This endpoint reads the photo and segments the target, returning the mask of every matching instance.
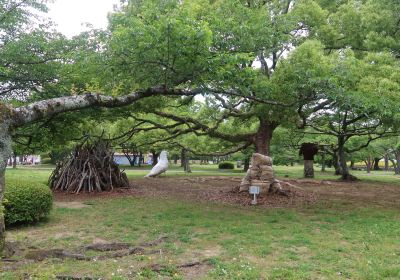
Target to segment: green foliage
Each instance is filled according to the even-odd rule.
[[[221,162],[218,164],[218,168],[221,169],[234,169],[234,164],[230,162]]]
[[[52,207],[53,200],[51,190],[46,185],[36,182],[32,183],[21,181],[16,181],[9,183],[8,182],[4,197],[5,219],[7,224],[15,224],[36,222],[48,215]]]

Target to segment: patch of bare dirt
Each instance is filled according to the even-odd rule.
[[[239,193],[233,190],[240,184],[242,177],[212,176],[202,177],[172,177],[150,178],[137,178],[131,181],[131,188],[125,188],[115,189],[110,192],[95,193],[69,194],[55,192],[55,199],[57,202],[84,201],[96,198],[105,199],[109,198],[130,196],[141,197],[153,197],[157,198],[164,197],[187,201],[214,202],[236,205],[249,206],[252,199],[248,193]],[[398,186],[372,183],[362,181],[350,182],[303,179],[285,179],[280,181],[283,188],[289,192],[289,196],[284,196],[277,194],[271,194],[263,195],[258,197],[259,206],[264,207],[291,207],[312,204],[319,202],[332,202],[339,201],[349,203],[356,205],[370,205],[396,207],[400,207],[400,192]]]
[[[78,209],[89,207],[90,205],[82,203],[83,202],[77,201],[66,201],[68,202],[62,201],[56,201],[54,204],[55,207],[60,208]]]
[[[247,192],[239,194],[236,190],[241,181],[241,177],[234,177],[214,176],[212,177],[171,177],[144,179],[135,179],[133,182],[137,191],[137,195],[148,197],[171,197],[177,199],[196,201],[222,202],[227,204],[247,206],[251,204],[252,197]],[[258,196],[258,205],[268,207],[280,207],[314,203],[318,199],[313,191],[307,191],[297,187],[283,185],[283,189],[288,190],[288,196],[284,196],[277,194],[269,194]]]

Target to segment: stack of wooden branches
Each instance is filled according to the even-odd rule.
[[[118,166],[114,161],[114,154],[111,149],[110,144],[103,141],[98,141],[92,144],[88,143],[84,143],[76,147],[71,155],[62,162],[58,164],[49,179],[49,186],[54,190],[59,190],[72,193],[87,192],[98,191],[96,192],[109,191],[116,188],[130,187],[126,174],[120,170]]]

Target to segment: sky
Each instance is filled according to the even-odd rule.
[[[94,28],[107,28],[107,14],[113,10],[114,4],[118,4],[120,0],[55,0],[54,3],[48,3],[49,11],[47,15],[58,25],[57,30],[69,37],[76,35],[83,31],[88,30],[85,26],[85,23],[89,23],[93,25]]]

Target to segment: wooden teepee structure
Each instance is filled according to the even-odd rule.
[[[111,149],[110,144],[104,141],[97,141],[93,143],[84,142],[83,144],[77,146],[71,154],[56,166],[49,179],[49,186],[54,190],[59,190],[72,193],[101,191],[109,191],[115,188],[129,187],[129,183],[126,174],[120,170],[118,166],[114,161],[114,153]]]

